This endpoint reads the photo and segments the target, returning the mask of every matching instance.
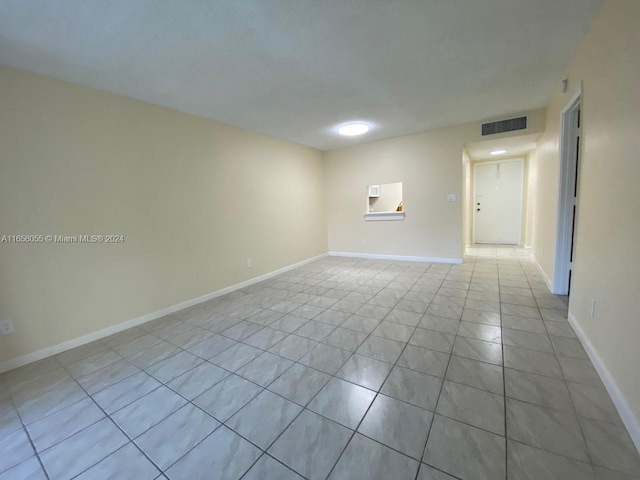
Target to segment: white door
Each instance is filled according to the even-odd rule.
[[[474,242],[479,243],[520,244],[521,238],[524,159],[519,159],[510,161],[491,163],[475,163],[475,201],[473,206],[474,216]]]

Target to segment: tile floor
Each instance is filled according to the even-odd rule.
[[[471,248],[462,266],[329,257],[244,289],[0,376],[0,480],[13,479],[294,479],[507,479],[618,480],[639,478],[640,459],[610,399],[566,318],[566,298],[551,295],[524,250],[507,247]]]

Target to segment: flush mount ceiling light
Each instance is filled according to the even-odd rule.
[[[361,135],[369,131],[370,127],[363,123],[353,123],[341,126],[338,130],[338,134],[346,136],[354,136]]]
[[[504,149],[497,149],[499,150],[494,150],[490,152],[490,154],[495,156],[498,155],[502,155],[506,153],[507,151]]]

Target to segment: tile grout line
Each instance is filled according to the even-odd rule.
[[[457,339],[460,327],[462,314],[462,312],[459,320],[458,318],[458,325],[455,336],[454,341],[447,365],[445,369],[444,374],[441,385],[436,402],[433,413],[432,420],[429,427],[422,451],[419,468],[416,473],[415,480],[417,480],[421,469],[424,462],[425,457],[428,443],[435,420],[437,413],[437,409],[444,387],[444,383],[446,380],[446,375],[450,365],[453,354],[453,349],[455,345],[455,339]],[[442,287],[438,288],[438,293],[439,292]],[[475,263],[472,270],[472,272],[475,268]],[[465,297],[465,305],[466,303],[466,295]],[[451,475],[445,471],[447,475]],[[468,287],[467,289],[467,296],[468,294]],[[443,471],[438,469],[436,470]],[[435,469],[435,467],[431,467]],[[463,309],[464,312],[464,306]]]
[[[358,430],[366,417],[368,413],[380,394],[381,390],[397,364],[397,362],[403,354],[408,344],[410,343],[406,342],[405,343],[402,350],[396,359],[393,365],[385,377],[371,402],[360,420],[357,425],[353,430],[353,432],[349,439],[346,443],[340,454],[334,463],[328,474],[325,478],[329,478],[342,457],[347,448],[357,433],[359,433]],[[373,329],[372,331],[362,343],[366,342],[368,338],[372,335]],[[388,312],[383,319],[378,323],[378,327],[388,315]],[[398,304],[406,295],[406,294],[398,300]],[[420,461],[418,461],[418,472],[420,468]],[[415,333],[416,326],[411,334]],[[417,282],[417,281],[412,284],[413,287]],[[427,268],[427,272],[431,266],[431,265]],[[371,438],[365,435],[367,438]],[[404,454],[410,458],[408,455]]]
[[[334,423],[344,428],[350,429],[348,428],[350,427],[346,427],[338,422],[315,412],[307,408],[320,393],[331,380],[333,378],[344,381],[344,379],[339,378],[341,377],[336,377],[335,374],[339,371],[341,367],[339,367],[334,374],[330,376],[329,380],[322,385],[322,386],[312,397],[303,407],[301,411],[298,414],[276,438],[264,451],[266,455],[268,450],[268,449],[272,447],[279,439],[289,427],[289,426],[293,424],[302,413],[306,410],[310,412],[320,416],[325,419]],[[335,467],[338,463],[344,452],[357,432],[357,430],[362,422],[366,416],[369,410],[375,401],[379,393],[379,390],[381,390],[388,377],[393,369],[393,366],[389,371],[389,372],[383,381],[378,391],[375,391],[376,393],[364,414],[353,431],[353,432],[349,439],[345,444],[340,454],[334,463],[327,476],[327,479],[329,475],[330,476]],[[349,361],[349,359],[355,355],[358,348],[370,338],[373,332],[373,329],[365,338],[356,349],[356,351],[351,352],[351,354],[349,358],[341,365],[343,365]],[[380,320],[374,329],[382,323],[388,314],[389,312]],[[367,388],[360,385],[349,382],[350,383],[357,386],[363,388]],[[407,343],[405,343],[403,350],[398,357],[399,358],[406,347]],[[396,304],[396,306],[403,297],[404,299],[404,294],[402,298],[401,296],[400,298]],[[296,471],[296,473],[297,473],[305,478],[302,474]],[[279,462],[284,464],[282,461],[278,460]],[[316,349],[317,345],[313,348]],[[304,357],[304,355],[300,358],[300,359]],[[275,382],[277,379],[272,382],[271,383]],[[242,410],[243,406],[239,411]],[[291,467],[286,466],[290,469]],[[247,471],[243,476],[246,475]],[[289,367],[290,369],[293,365]],[[314,368],[312,367],[307,367],[310,368]],[[296,362],[293,363],[297,363],[297,360]],[[365,332],[360,332],[363,333]],[[371,358],[373,357],[368,357]],[[276,392],[271,392],[274,393]],[[282,397],[285,398],[287,397]],[[256,462],[257,464],[257,459]]]
[[[117,410],[118,411],[122,410],[124,408],[132,403],[141,399],[157,390],[160,386],[164,386],[172,390],[172,391],[174,390],[170,388],[172,387],[169,387],[163,382],[148,372],[143,368],[139,367],[139,366],[134,364],[126,357],[122,357],[122,355],[121,355],[110,346],[109,345],[105,345],[107,348],[108,349],[115,352],[115,353],[119,355],[124,359],[128,361],[138,368],[143,372],[149,375],[160,383],[161,385],[150,392],[135,400]],[[156,335],[154,331],[145,331],[145,334],[147,334],[159,339],[160,341],[164,341],[167,342],[167,341]],[[159,362],[154,362],[154,363],[147,367],[146,367],[147,369],[152,367],[153,366],[178,354],[180,352],[177,352],[177,353],[166,358],[158,361]],[[187,398],[182,396],[179,392],[174,392],[181,396],[189,403],[193,405],[197,408],[201,410],[202,410],[199,406],[195,405],[192,401],[188,400]],[[66,369],[66,367],[58,362],[57,362],[70,376],[76,383],[78,383],[77,379],[71,375],[69,373]],[[111,415],[106,414],[106,412],[98,405],[99,408],[104,412],[106,416],[110,419],[117,425],[120,430],[122,430],[119,425],[116,422],[115,423],[111,417]],[[282,372],[282,374],[275,379],[271,383],[275,382],[277,379],[278,378],[284,374],[287,370],[293,366],[293,364],[298,363],[297,361],[293,361],[291,366],[286,370]],[[126,437],[130,439],[130,442],[135,443],[134,439],[130,437],[127,433],[123,431]],[[89,395],[82,385],[79,385],[88,396],[91,397],[95,404],[95,400],[93,400],[92,395]],[[262,389],[256,396],[260,394],[261,393],[268,388],[264,387],[260,386],[262,385],[257,385],[262,388]],[[78,432],[75,432],[78,433],[93,425],[98,422],[94,422],[94,423],[82,429]],[[60,443],[70,437],[66,437],[66,438],[47,448],[51,448],[51,447]],[[222,368],[217,365],[213,364],[207,360],[202,359],[204,360],[203,361],[200,365],[205,362],[211,363],[213,365],[219,367],[217,368]],[[237,375],[235,372],[224,369],[228,372],[233,375]],[[197,365],[184,372],[183,373],[183,374],[186,373],[194,368],[198,367],[197,366]],[[226,348],[224,351],[220,352],[216,355],[214,357],[222,353],[227,350]],[[107,458],[116,452],[112,452],[112,453],[108,455],[105,458]],[[367,337],[362,343],[372,335],[370,333]],[[178,348],[182,350],[183,351],[187,351],[178,346],[175,346]],[[162,419],[160,423],[169,417],[166,417]],[[119,381],[122,381],[127,380],[125,379],[130,377],[127,377]],[[315,398],[315,394],[314,397],[307,403],[309,403]],[[73,363],[76,363],[80,362],[83,360],[81,359],[76,362]],[[227,425],[223,422],[220,422],[220,424],[224,424],[225,426]],[[223,378],[220,382],[217,382],[216,385],[224,380]],[[247,404],[256,397],[254,396]],[[207,412],[205,411],[206,414],[210,416],[212,416]],[[306,406],[303,406],[303,410],[306,409]],[[172,412],[169,416],[174,415],[172,414],[176,412]],[[329,420],[334,421],[326,417],[324,417],[322,418],[326,418]],[[152,425],[147,431],[152,428],[154,427]],[[139,436],[145,433],[146,432],[142,432]],[[382,321],[381,319],[378,324],[379,325]],[[139,337],[135,337],[135,338],[131,340],[134,340]],[[103,458],[98,462],[97,463],[105,459]],[[235,342],[239,343],[242,341],[237,341]],[[304,366],[308,368],[312,368],[314,367],[310,367]],[[189,452],[186,452],[183,456],[187,454]],[[106,366],[102,368],[105,368],[109,366],[109,365]],[[318,392],[324,387],[324,384],[323,386]],[[198,445],[194,445],[195,446],[191,448],[193,449],[194,447]],[[352,356],[354,353],[356,352],[352,352]],[[286,397],[281,397],[284,398],[287,400]],[[138,448],[136,443],[136,446],[139,450],[139,446]],[[135,373],[131,375],[131,376],[136,374]],[[243,406],[240,410],[245,407]],[[277,394],[275,394],[279,396],[281,395]],[[213,431],[217,430],[218,426],[215,430]],[[250,441],[251,440],[246,439],[246,440]],[[256,445],[256,447],[261,448]],[[201,443],[201,442],[198,442],[198,444]],[[229,338],[231,337],[227,337],[225,338]],[[78,402],[74,402],[74,404],[76,403]],[[235,432],[235,431],[233,432],[237,433],[239,432]],[[175,461],[179,461],[179,459]],[[89,467],[90,469],[93,465],[90,467]],[[169,468],[171,467],[167,467],[167,469]],[[212,434],[213,432],[209,433]],[[333,377],[333,376],[334,375],[330,376]],[[210,387],[213,388],[213,387],[214,386]],[[218,421],[218,419],[215,420]],[[251,442],[250,442],[250,443],[254,444]],[[162,471],[161,468],[160,471]],[[309,319],[307,322],[308,323]],[[253,332],[256,333],[258,332]],[[234,340],[236,339],[231,339]],[[203,357],[198,357],[201,358]],[[114,363],[116,362],[111,362]],[[135,372],[138,373],[140,372]],[[325,372],[320,372],[323,373]],[[338,378],[340,377],[335,377]],[[120,382],[115,382],[118,383]],[[250,382],[253,383],[255,382]],[[112,384],[113,385],[116,383]],[[107,388],[109,387],[104,387]],[[99,392],[94,392],[97,393]],[[276,392],[271,392],[274,393]],[[53,412],[56,413],[58,412]],[[211,417],[214,418],[216,417]],[[208,434],[207,437],[209,436]],[[242,321],[241,319],[240,321]],[[300,365],[302,365],[301,363]],[[241,366],[240,368],[242,368]],[[98,370],[100,370],[99,368]],[[225,378],[227,378],[226,376]],[[243,378],[242,376],[241,378]],[[341,380],[343,380],[342,378]],[[351,383],[350,381],[349,383]],[[71,406],[70,404],[69,406]],[[67,408],[66,406],[65,408]],[[182,406],[181,408],[183,408]],[[99,419],[98,421],[100,421]],[[227,428],[229,428],[228,426]],[[233,429],[231,430],[233,431]],[[73,434],[75,435],[75,433]],[[71,436],[73,436],[72,434]],[[242,436],[241,434],[240,436]],[[189,451],[191,451],[190,449]],[[180,458],[182,458],[181,456]],[[264,353],[264,350],[263,351]],[[346,361],[345,362],[346,364]],[[327,382],[328,384],[328,381]],[[326,386],[326,383],[325,384]],[[245,405],[246,407],[246,404]],[[266,454],[266,451],[265,452]],[[146,454],[145,455],[146,457]],[[155,463],[154,464],[155,466]],[[165,470],[166,472],[166,469]]]
[[[392,365],[390,370],[382,384],[380,388],[376,392],[376,394],[369,407],[360,421],[354,432],[345,446],[345,447],[342,451],[335,464],[333,465],[332,470],[333,472],[333,470],[339,461],[350,442],[357,432],[357,429],[362,422],[362,421],[366,416],[373,403],[377,397],[378,397],[381,392],[381,390],[393,369],[396,366],[399,359],[401,357],[410,341],[413,336],[417,330],[417,328],[420,328],[418,322],[418,325],[412,327],[413,329],[412,334],[409,339],[405,342],[403,342],[404,344],[403,348],[396,360]],[[355,355],[360,345],[365,342],[370,338],[373,336],[375,337],[382,338],[387,338],[385,337],[378,337],[378,336],[373,334],[373,333],[387,317],[390,311],[394,310],[399,302],[407,295],[410,289],[407,289],[406,293],[395,302],[394,306],[391,307],[385,316],[380,320],[378,322],[375,328],[371,331],[354,351],[352,351],[344,350],[350,353],[349,357],[341,364],[341,366],[345,364],[351,358]],[[167,360],[173,357],[182,351],[185,352],[190,353],[188,354],[193,355],[192,353],[185,349],[177,345],[171,343],[171,341],[158,336],[155,331],[151,330],[153,331],[144,331],[143,335],[148,334],[153,336],[161,341],[163,341],[173,345],[177,347],[180,351],[179,351],[172,355],[159,361],[154,363],[150,366],[146,367],[147,369],[165,360]],[[319,340],[309,339],[315,342],[318,342],[314,347],[303,355],[297,360],[292,362],[292,365],[291,365],[277,377],[272,381],[275,381],[287,371],[288,371],[288,369],[292,367],[294,363],[297,363],[307,368],[311,368],[315,370],[317,369],[313,367],[299,363],[300,360],[309,353],[316,349],[319,345],[321,342],[324,346],[328,344],[322,343],[325,337],[326,339],[326,335],[323,339]],[[342,379],[340,377],[336,377],[336,375],[335,374],[339,371],[341,367],[338,367],[338,370],[333,374],[328,375],[330,376],[329,380],[325,383],[323,385],[309,401],[303,408],[301,412],[308,408],[307,407],[319,393],[319,392],[323,390],[326,385],[331,379],[332,378],[336,378],[346,382],[351,383],[353,383],[348,380]],[[206,362],[220,368],[219,366],[214,364],[210,361],[211,359],[208,360],[198,356],[199,358],[203,360],[201,363],[184,371],[179,375],[177,376],[170,380],[172,380],[178,377],[187,373],[200,365],[204,364]],[[442,280],[438,289],[433,295],[431,299],[432,300],[427,303],[427,310],[429,306],[429,305],[433,304],[433,299],[439,292],[443,287],[442,284],[445,280],[446,282],[446,277],[450,274],[451,270],[451,267],[449,267],[448,273],[443,276],[443,280]],[[442,377],[442,381],[438,398],[440,397],[444,383],[446,375],[446,372],[451,361],[451,355],[454,355],[453,354],[452,350],[449,354],[449,360],[447,366],[445,369],[444,377]],[[504,362],[504,343],[502,346],[502,353],[503,363],[502,367],[503,373],[503,391],[507,389],[504,383],[504,369],[505,371]],[[202,328],[187,321],[182,319],[177,319],[173,318],[179,321],[181,325],[183,325],[187,324],[196,327]],[[118,383],[125,380],[131,376],[131,375],[122,379],[115,383],[103,388],[104,389],[94,392],[94,394],[95,394],[102,390]],[[243,340],[247,340],[245,339],[252,335],[250,335],[240,340],[233,339],[235,342],[240,343],[244,345],[249,345],[243,342]],[[461,322],[459,318],[458,321],[458,327],[456,331],[455,337],[457,338],[459,335],[460,322]],[[267,327],[270,324],[259,324],[263,327],[253,333],[257,333]],[[146,370],[142,368],[138,371],[144,371],[146,375],[150,375],[152,378],[156,378]],[[309,323],[309,321],[319,321],[313,319],[305,318],[306,321],[305,324],[300,326],[299,328]],[[475,271],[477,264],[478,264],[477,259],[478,257],[476,256],[474,261],[474,265],[473,270]],[[368,303],[373,299],[369,299],[369,301],[368,302],[364,304],[360,304],[360,308],[365,305],[377,305],[375,304]],[[256,396],[263,392],[268,387],[264,387],[261,385],[259,385],[261,389],[259,393]],[[537,297],[534,296],[536,303],[538,311],[539,312],[540,312],[540,308],[538,302]],[[330,308],[331,306],[327,307],[320,307],[325,311],[334,310]],[[245,404],[242,408],[237,411],[234,415],[239,412],[240,411],[247,405],[253,400],[251,400]],[[343,324],[338,325],[328,324],[326,325],[331,325],[335,328],[331,331],[333,331],[337,328]],[[232,300],[230,300],[230,303],[235,303],[239,305],[245,305],[245,304],[239,302],[235,302]],[[239,320],[234,325],[238,325],[236,324],[239,323],[243,321],[250,321],[248,318],[247,319]],[[258,461],[266,451],[267,450],[262,450],[259,446],[258,449],[264,452],[263,454],[258,457]],[[309,285],[305,290],[312,288],[313,288],[318,285]],[[171,388],[166,385],[166,383],[159,381],[161,385],[167,387],[167,388]],[[319,415],[324,418],[325,418],[330,421],[334,422],[336,421],[332,420],[320,414],[317,415]],[[414,286],[417,285],[417,280],[414,279],[413,283],[410,285]],[[258,349],[261,350],[260,356],[262,353],[266,352],[270,349],[264,350],[261,348]],[[219,352],[211,358],[213,358],[218,355],[222,353],[227,350],[223,350],[222,352]],[[123,357],[119,354],[122,358],[126,360],[130,363],[132,362],[126,357]],[[272,455],[266,454],[271,458],[273,458],[280,463],[283,463],[278,460],[271,456]],[[529,279],[527,276],[527,281],[529,285],[530,290],[531,288],[531,282],[530,284]],[[370,278],[374,278],[381,273],[379,270],[377,274]],[[186,398],[187,403],[189,403],[193,405],[193,402],[187,399]],[[521,259],[519,259],[520,266],[522,267],[523,263]],[[385,445],[383,444],[374,439],[370,439],[382,445]],[[283,314],[278,318],[282,318],[286,316],[288,314]],[[77,379],[75,377],[71,376],[75,381],[77,383],[79,383]],[[380,290],[377,292],[379,293],[373,294],[373,298],[379,294]],[[295,333],[295,331],[293,332],[286,332],[288,337],[291,333]],[[554,344],[553,346],[556,353],[557,355],[557,349]],[[504,395],[505,401],[505,406],[506,404],[506,390]],[[109,345],[105,345],[111,350],[114,350]],[[410,267],[406,267],[401,271],[405,271]],[[216,332],[215,334],[218,334],[223,336],[224,337],[225,336],[220,333]],[[88,394],[88,392],[80,385],[83,390]],[[110,366],[108,365],[105,366],[101,368],[107,368]],[[505,328],[502,325],[502,318],[501,321],[501,328]],[[66,367],[62,366],[64,370],[68,372],[66,369]],[[232,374],[237,375],[239,375],[234,372],[230,372]],[[575,402],[573,402],[574,410],[575,412]],[[24,429],[26,430],[26,427],[22,421]],[[469,288],[467,288],[467,295],[468,297]],[[547,336],[551,337],[550,336],[547,329]],[[375,357],[369,357],[368,355],[364,355],[370,358],[374,358],[375,360]],[[402,402],[407,403],[402,400],[395,399]],[[131,438],[126,434],[125,432],[125,436],[128,438]],[[398,451],[390,447],[387,447],[395,451]],[[395,272],[397,277],[400,273]],[[421,314],[423,319],[426,313],[425,314]],[[502,302],[498,302],[500,303],[500,307],[502,307]],[[268,306],[267,308],[261,310],[269,310]],[[289,423],[289,425],[295,421],[295,418],[293,421]],[[318,371],[322,372],[324,374],[328,374],[325,372],[323,372],[319,370]],[[253,306],[252,304],[247,303],[246,305],[250,305]],[[565,384],[567,384],[568,383],[565,378]],[[107,414],[107,417],[111,418],[111,416]],[[132,438],[131,440],[133,444],[134,443],[135,443]],[[347,319],[354,314],[348,314],[350,315]],[[246,363],[249,363],[254,360],[253,359],[248,362]],[[431,375],[421,372],[419,372],[427,375]],[[196,405],[196,408],[202,409]],[[398,453],[400,453],[406,456],[407,455],[400,452]],[[161,420],[161,422],[165,420],[167,417],[166,418]],[[92,399],[93,395],[89,395]],[[15,404],[13,404],[13,398],[12,403],[14,406],[15,409]],[[170,417],[171,415],[176,412],[174,412],[169,415]],[[277,437],[274,441],[274,444],[276,440],[277,442]],[[211,416],[208,412],[204,412],[206,413]],[[426,269],[425,271],[421,276],[425,273],[426,273]],[[135,372],[137,373],[131,374],[134,375],[139,372]],[[355,384],[361,387],[363,386],[356,384]],[[222,423],[226,426],[226,425],[223,421]],[[281,433],[282,434],[286,429],[281,432]],[[424,449],[423,451],[423,458],[424,456]],[[354,274],[353,273],[352,277],[356,275]],[[176,393],[181,396],[178,392],[176,392]],[[323,281],[319,283],[321,283],[325,281],[324,279]],[[388,287],[382,287],[383,289]],[[318,295],[322,297],[322,294]],[[253,315],[257,315],[259,313],[257,313]],[[231,328],[233,325],[231,326],[227,328]],[[336,422],[338,425],[342,425],[340,424]],[[111,454],[106,457],[104,458],[106,458],[111,455]],[[250,347],[257,348],[253,346],[252,346]],[[136,365],[137,368],[141,368],[139,367]],[[267,448],[268,449],[273,443]],[[525,272],[526,274],[526,268],[525,270],[524,268]],[[242,366],[238,368],[243,368]],[[280,396],[281,395],[277,394],[276,395]],[[434,415],[435,417],[435,411],[434,413],[433,411]],[[234,431],[234,433],[236,433],[237,434],[238,433]],[[209,435],[213,433],[212,431]],[[258,308],[262,308],[260,307],[255,307]],[[305,338],[309,338],[307,337],[302,337]],[[39,457],[38,455],[38,459],[40,460]],[[392,298],[394,297],[390,297],[388,298]],[[281,313],[283,312],[279,312],[277,313]],[[342,322],[346,321],[346,319]],[[225,338],[229,338],[231,337],[227,337]],[[338,348],[340,347],[336,347],[334,348]],[[273,393],[275,394],[275,392],[271,392]],[[287,397],[283,397],[281,398],[285,398]],[[136,401],[138,400],[134,400],[134,402]],[[437,404],[436,402],[436,406],[437,408]],[[419,407],[417,408],[421,408],[423,407]],[[430,428],[431,430],[431,426],[430,424]],[[217,430],[217,428],[213,430]],[[505,433],[506,435],[506,431],[505,429]],[[242,435],[240,435],[243,439]],[[427,440],[428,442],[428,438],[427,436]],[[188,452],[184,454],[186,455]],[[100,369],[96,370],[99,371]],[[194,447],[191,448],[195,448],[195,445]],[[118,353],[117,350],[116,353]],[[392,281],[394,280],[389,280]],[[387,308],[389,307],[384,307]],[[273,311],[275,310],[270,310]],[[501,318],[501,313],[500,316]],[[545,326],[546,328],[546,323]],[[388,339],[391,340],[393,339]],[[238,370],[237,368],[236,371]],[[142,398],[145,396],[141,397]],[[506,414],[505,417],[506,419]],[[45,418],[47,417],[42,417]],[[369,438],[371,437],[366,437]],[[569,458],[571,457],[566,457]]]
[[[567,380],[565,372],[560,360],[555,344],[551,341],[555,356],[556,356],[563,378],[564,383],[569,393],[569,397],[573,408],[574,416],[578,425],[587,456],[589,459],[590,466],[595,478],[595,470],[592,455],[588,445],[581,421],[580,421],[574,399],[569,388],[569,381]],[[543,316],[539,306],[537,297],[534,294],[534,299],[541,317]],[[549,333],[547,324],[543,320],[543,324],[549,338],[552,336]],[[567,312],[568,310],[568,303],[567,305]]]
[[[330,378],[322,386],[311,398],[303,407],[301,404],[302,408],[302,409],[287,426],[269,445],[265,450],[264,448],[264,450],[259,447],[263,452],[272,458],[273,458],[284,465],[288,468],[290,469],[292,468],[288,466],[278,459],[274,457],[270,454],[268,454],[268,449],[272,447],[284,433],[290,425],[292,425],[301,414],[306,410],[317,415],[321,416],[321,417],[344,428],[349,428],[337,422],[336,421],[315,412],[307,408],[320,393],[333,377],[339,380],[345,381],[345,380],[335,376],[336,371],[333,375],[329,375]],[[306,354],[301,356],[298,360],[298,361],[292,361],[292,365],[280,375],[269,384],[271,384],[275,382],[279,378],[286,373],[289,369],[293,367],[294,364],[298,364],[304,367],[313,369],[313,367],[309,367],[305,365],[298,363],[299,360],[305,356]],[[340,455],[334,464],[331,470],[332,472],[338,462],[353,437],[357,431],[358,426],[356,429],[352,432],[354,432],[350,438],[345,445]],[[376,397],[377,399],[378,392],[376,392],[376,395],[369,406],[358,425],[360,424],[366,415],[366,414],[375,400]],[[268,390],[268,391],[282,397],[283,398],[288,401],[292,401],[284,397],[283,397],[275,392],[273,392],[266,387],[264,387],[264,390]],[[367,336],[360,344],[361,345],[365,342],[366,342],[368,338],[372,335],[373,329]],[[341,365],[343,365],[356,353],[357,349],[353,353],[352,351],[350,357]],[[379,320],[378,325],[377,323],[376,327],[381,324],[384,319],[389,314],[387,313],[383,319]],[[240,411],[247,406],[249,402],[246,404],[237,411],[234,415]],[[356,384],[353,385],[355,385],[362,388],[367,388]],[[261,458],[260,456],[252,466]],[[311,351],[317,347],[317,346],[317,345],[310,350]],[[236,433],[239,433],[235,431],[236,430],[231,429]],[[249,471],[251,467],[247,471],[243,476]],[[392,368],[387,376],[391,373]],[[303,324],[298,328],[302,328]],[[325,374],[327,373],[319,371],[322,373]],[[354,383],[346,381],[349,383],[353,384]],[[384,383],[384,380],[383,383],[380,388],[381,388]],[[302,476],[299,472],[295,472],[301,475]],[[289,334],[292,334],[296,331],[293,332]],[[365,305],[367,304],[363,304],[361,305]],[[406,344],[405,342],[405,346],[406,348]],[[338,371],[340,368],[339,366]],[[401,297],[402,298],[405,296]],[[307,320],[310,321],[312,320]],[[320,343],[319,341],[318,344]],[[385,380],[386,382],[386,377]],[[297,402],[292,402],[295,403]]]
[[[16,405],[11,393],[7,388],[8,397],[21,423],[21,427],[24,431],[30,444],[34,454],[39,464],[47,479],[51,479],[48,473],[44,467],[43,463],[33,441],[33,440]],[[20,465],[28,460],[33,457],[28,457],[30,458],[25,459],[17,464],[7,469],[0,473],[4,473]],[[19,429],[15,430],[18,431]]]
[[[499,292],[498,292],[500,303],[499,302],[501,337],[502,370],[503,386],[503,400],[504,422],[504,436],[505,458],[505,479],[508,480],[509,472],[509,460],[508,462],[509,454],[508,429],[507,412],[506,376],[505,371],[506,365],[505,360],[504,337],[503,339],[504,329],[502,313],[502,298],[500,278],[500,267],[498,261],[498,286]]]
[[[103,457],[93,464],[89,466],[84,470],[74,475],[73,478],[79,476],[118,451],[129,443],[132,443],[138,451],[160,471],[162,476],[163,471],[159,467],[133,440],[124,430],[95,400],[84,388],[66,369],[64,365],[60,364],[63,369],[69,374],[91,400],[102,412],[106,416],[97,421],[60,441],[56,443],[56,445],[61,443],[66,440],[98,423],[106,417],[129,441],[117,449]],[[161,387],[158,387],[152,391],[155,391]],[[53,445],[47,449],[54,447]]]

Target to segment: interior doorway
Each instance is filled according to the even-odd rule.
[[[507,244],[517,245],[521,243],[522,237],[523,204],[524,158],[515,159],[493,162],[479,162],[474,164],[473,229],[474,243]]]
[[[578,181],[581,132],[581,93],[579,90],[573,97],[561,113],[560,152],[560,177],[559,204],[553,286],[553,293],[561,295],[568,295],[570,291],[575,249],[575,234],[578,209]]]

